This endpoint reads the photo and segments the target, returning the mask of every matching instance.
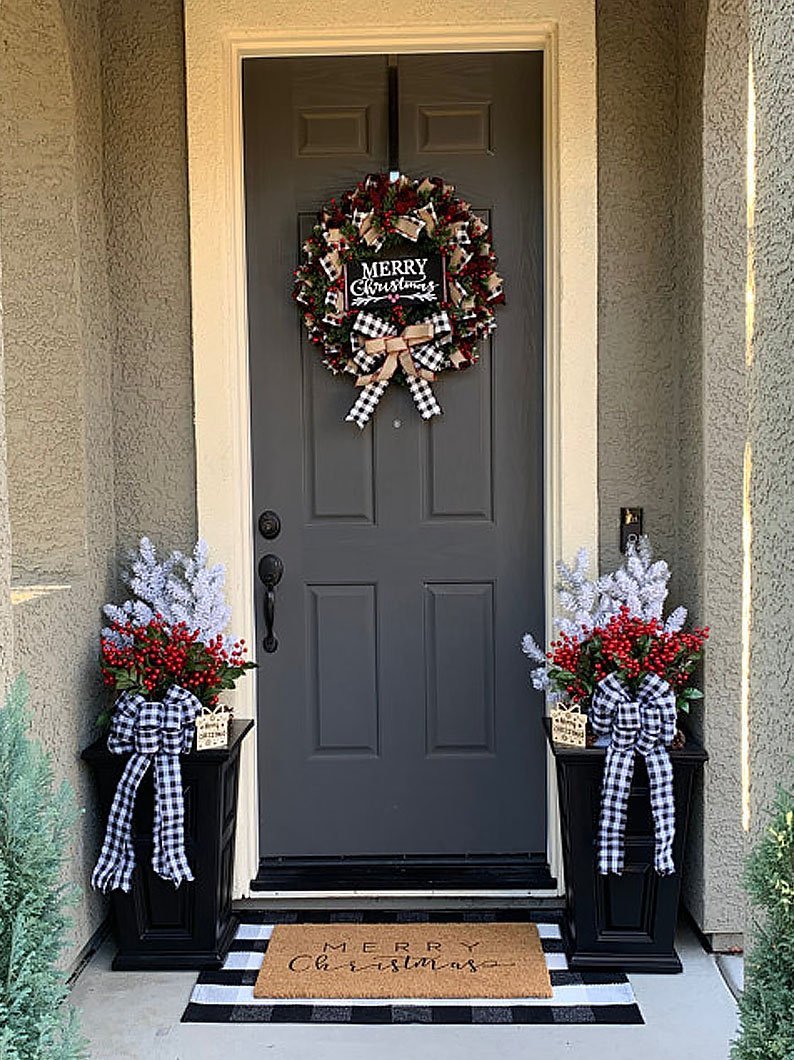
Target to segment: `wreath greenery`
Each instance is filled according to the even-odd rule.
[[[404,175],[392,180],[387,174],[373,174],[321,208],[311,235],[304,241],[302,262],[296,271],[293,295],[300,307],[311,342],[318,347],[324,364],[333,372],[347,371],[357,373],[353,329],[359,310],[346,307],[344,289],[344,266],[351,261],[368,261],[410,245],[413,254],[440,252],[446,265],[446,297],[431,308],[447,313],[451,332],[444,348],[443,368],[465,368],[477,362],[477,343],[495,328],[495,307],[505,300],[487,225],[441,178],[412,179]],[[373,315],[399,330],[427,319],[428,306],[396,304],[376,307]]]

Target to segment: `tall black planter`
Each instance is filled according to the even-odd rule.
[[[677,824],[673,855],[677,871],[674,876],[659,877],[653,868],[654,832],[650,809],[647,772],[642,757],[637,755],[627,819],[625,872],[621,875],[599,876],[596,867],[596,845],[605,752],[603,748],[581,749],[552,744],[549,721],[545,720],[546,732],[556,761],[566,888],[566,918],[569,967],[576,969],[616,967],[635,972],[679,972],[683,968],[673,946],[680,896],[682,867],[694,775],[708,757],[703,748],[691,741],[681,750],[671,751]]]
[[[250,719],[231,722],[229,748],[193,752],[180,758],[185,802],[186,854],[196,880],[176,888],[151,870],[153,806],[152,768],[140,784],[133,817],[133,839],[136,861],[131,892],[112,891],[111,904],[118,950],[112,968],[119,970],[214,968],[221,965],[235,932],[236,922],[232,915],[232,889],[241,741],[254,724]],[[93,767],[97,780],[103,822],[106,818],[127,757],[110,754],[103,738],[84,750],[82,757]]]

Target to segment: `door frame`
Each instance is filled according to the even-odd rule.
[[[555,562],[585,545],[598,555],[597,431],[597,149],[594,0],[510,0],[521,18],[489,24],[478,21],[478,9],[461,12],[459,1],[445,0],[454,14],[448,25],[389,25],[388,9],[374,29],[369,0],[352,0],[345,17],[354,20],[348,28],[317,31],[325,20],[314,0],[304,0],[292,13],[305,23],[286,30],[257,19],[260,0],[228,0],[222,7],[213,0],[185,0],[188,152],[198,530],[225,566],[235,634],[255,643],[251,466],[242,131],[242,61],[254,57],[416,52],[538,50],[544,51],[544,217],[545,221],[544,356],[544,578],[547,632],[552,628]],[[242,754],[234,890],[235,897],[247,897],[259,867],[256,741],[248,740]],[[562,885],[556,782],[550,755],[547,764],[547,849],[551,871]],[[237,717],[256,716],[256,681],[250,674],[232,696]]]

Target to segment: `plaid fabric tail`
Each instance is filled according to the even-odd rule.
[[[619,751],[610,746],[607,750],[603,780],[601,809],[598,839],[598,873],[605,876],[611,873],[621,874],[624,868],[625,850],[625,835],[628,799],[634,772],[634,751]]]
[[[187,861],[185,850],[184,823],[184,800],[179,756],[160,752],[155,757],[155,792],[154,843],[152,865],[154,872],[178,887],[183,881],[192,881],[194,877]]]
[[[119,888],[130,891],[135,861],[132,839],[132,818],[138,787],[151,762],[155,762],[155,810],[153,826],[153,867],[155,872],[179,886],[182,881],[194,879],[184,853],[184,803],[179,755],[188,752],[192,746],[196,716],[201,708],[199,700],[186,689],[172,685],[161,702],[147,702],[142,695],[124,694],[118,698],[107,746],[113,754],[130,754],[114,796],[102,849],[92,876],[92,886],[103,891]]]
[[[600,874],[622,873],[624,864],[626,813],[634,770],[634,753],[640,753],[646,761],[655,834],[655,869],[661,875],[671,875],[675,870],[672,854],[675,831],[675,812],[672,764],[665,746],[673,740],[676,725],[675,696],[667,682],[653,674],[645,675],[634,700],[615,674],[610,674],[599,683],[591,703],[590,722],[597,733],[611,736],[606,755],[599,832],[598,870]]]
[[[370,383],[364,387],[346,417],[346,422],[354,422],[361,430],[365,427],[385,391],[389,385],[388,381]]]
[[[645,755],[645,759],[650,783],[650,799],[655,828],[655,870],[661,875],[672,875],[675,871],[672,851],[675,833],[675,809],[672,765],[666,748],[659,746]]]
[[[417,377],[408,376],[407,383],[417,409],[424,420],[442,414],[442,410],[433,393],[431,386],[427,381]]]
[[[134,753],[128,760],[116,790],[110,811],[101,853],[93,872],[91,882],[94,888],[103,892],[117,888],[126,892],[130,891],[135,859],[131,835],[133,810],[138,787],[150,764],[150,756]]]

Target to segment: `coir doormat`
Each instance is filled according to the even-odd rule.
[[[275,926],[254,988],[254,998],[295,999],[431,998],[444,999],[552,997],[551,983],[537,928],[531,922],[464,924],[299,924]]]
[[[574,972],[568,969],[559,919],[554,912],[511,909],[425,912],[411,911],[292,911],[278,910],[243,912],[234,941],[221,969],[200,973],[181,1021],[200,1023],[387,1024],[640,1024],[644,1022],[627,977],[621,972]],[[283,999],[254,997],[254,987],[276,925],[281,924],[458,924],[508,923],[513,922],[535,922],[552,986],[551,998],[474,998],[465,1000],[437,998]]]

